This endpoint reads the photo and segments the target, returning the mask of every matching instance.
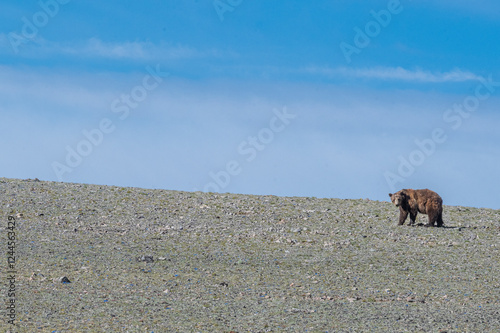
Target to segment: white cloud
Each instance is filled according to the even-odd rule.
[[[159,45],[149,42],[120,42],[116,43],[103,41],[97,38],[91,38],[82,45],[67,47],[62,50],[66,53],[82,53],[91,57],[98,57],[114,59],[127,59],[146,60],[163,58],[164,59],[174,59],[193,58],[203,56],[207,54],[190,47],[180,45],[176,46],[165,45],[159,44]]]
[[[25,39],[17,47],[21,55],[30,58],[37,58],[51,56],[76,56],[92,58],[100,58],[122,60],[151,61],[152,60],[171,60],[218,57],[223,57],[226,53],[215,49],[201,50],[185,45],[172,45],[165,43],[160,43],[156,44],[151,42],[132,41],[109,42],[94,37],[84,41],[67,43],[50,41],[39,37],[32,39]],[[4,33],[0,33],[0,46],[4,51],[13,49],[10,38]]]
[[[96,38],[92,38],[86,42],[83,47],[78,48],[68,48],[67,51],[72,52],[83,51],[83,53],[92,56],[107,58],[122,58],[143,59],[149,57],[152,47],[150,43],[129,42],[119,43],[106,43]]]
[[[309,67],[305,69],[306,73],[330,77],[339,77],[339,76],[351,78],[376,79],[379,80],[393,80],[408,81],[433,83],[450,82],[460,82],[479,79],[480,76],[468,71],[463,71],[459,69],[455,69],[447,72],[433,72],[420,69],[412,70],[408,70],[401,67],[386,67],[364,68],[365,69],[341,67],[336,68],[322,67]]]

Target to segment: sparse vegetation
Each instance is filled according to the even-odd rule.
[[[9,215],[16,216],[18,244],[17,284],[19,309],[17,319],[19,332],[265,332],[269,331],[328,332],[498,332],[500,328],[500,212],[495,210],[444,206],[445,228],[397,226],[399,211],[389,203],[366,200],[348,200],[183,192],[6,179],[0,179],[0,209],[5,223]],[[72,283],[60,283],[55,279],[65,275]],[[418,216],[417,223],[426,223],[426,216]],[[2,283],[2,298],[6,292]]]

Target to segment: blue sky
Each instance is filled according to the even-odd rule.
[[[43,0],[0,3],[0,125],[2,158],[0,176],[190,191],[196,190],[241,193],[388,200],[388,193],[404,188],[430,188],[440,193],[446,204],[500,209],[498,198],[500,154],[500,98],[500,42],[500,2],[485,0],[480,5],[467,1],[394,0],[382,1],[259,1],[237,0],[107,1]]]

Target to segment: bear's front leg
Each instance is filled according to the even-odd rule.
[[[399,223],[398,225],[403,225],[408,215],[408,211],[404,210],[401,206],[400,208],[400,212]]]
[[[417,213],[410,212],[410,222],[409,224],[410,226],[414,224],[416,220]]]

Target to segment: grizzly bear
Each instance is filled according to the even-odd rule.
[[[443,226],[442,213],[442,198],[436,193],[430,190],[426,189],[415,190],[411,189],[403,189],[393,194],[389,193],[392,203],[399,207],[400,210],[399,225],[403,225],[409,213],[410,215],[410,221],[409,225],[414,225],[416,217],[419,212],[428,215],[429,221],[425,226],[428,227],[436,225],[439,227]]]

